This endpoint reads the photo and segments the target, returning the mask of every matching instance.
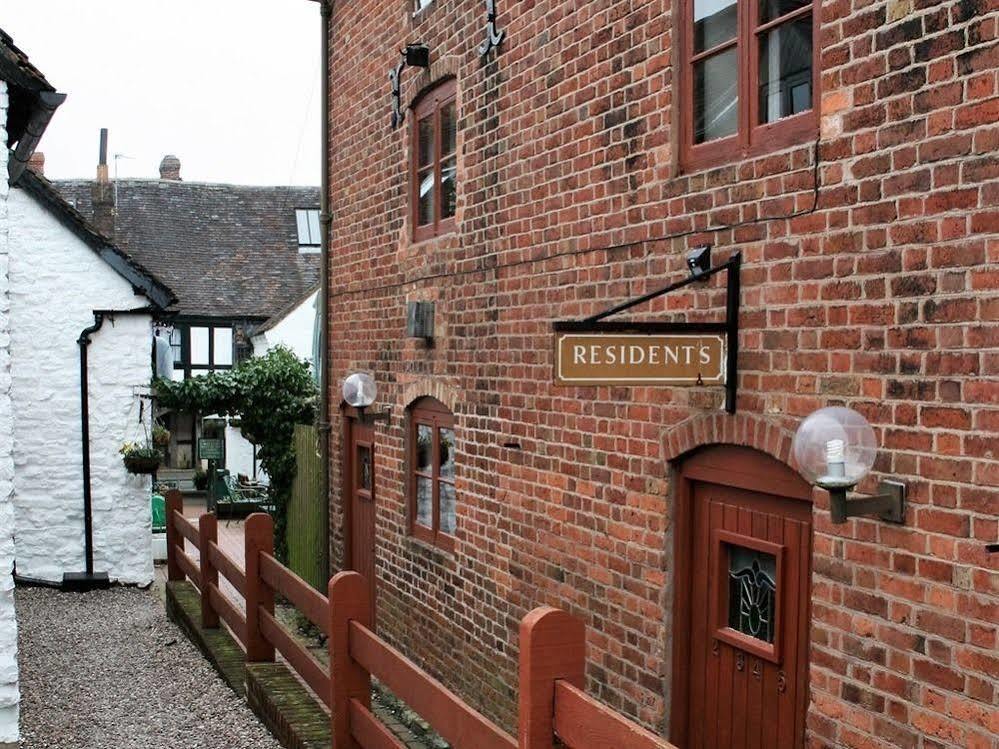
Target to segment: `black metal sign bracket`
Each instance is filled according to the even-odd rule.
[[[506,31],[497,28],[497,17],[496,0],[486,0],[487,18],[487,23],[485,28],[486,38],[484,42],[479,46],[478,50],[480,57],[486,57],[492,49],[498,47],[506,36]]]
[[[723,334],[726,338],[725,410],[730,414],[736,411],[738,372],[737,368],[738,346],[738,318],[740,298],[740,287],[741,253],[736,252],[723,264],[703,270],[692,271],[691,276],[666,287],[620,304],[582,320],[554,322],[555,332],[649,333],[656,334]],[[612,316],[695,283],[704,281],[725,270],[726,274],[726,317],[724,322],[646,322],[606,321]]]

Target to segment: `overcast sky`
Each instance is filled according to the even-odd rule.
[[[96,169],[100,127],[109,127],[109,154],[122,154],[116,163],[119,177],[157,177],[160,159],[168,152],[180,157],[184,180],[261,184],[320,184],[320,59],[319,4],[305,0],[0,0],[0,28],[4,29],[67,100],[56,113],[38,148],[45,154],[48,178],[93,177]]]

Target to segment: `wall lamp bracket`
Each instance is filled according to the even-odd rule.
[[[478,50],[480,57],[486,57],[492,49],[497,48],[502,42],[506,35],[506,31],[497,28],[498,13],[496,7],[496,0],[486,0],[487,18],[487,22],[485,28],[486,40],[479,46]]]
[[[899,481],[887,480],[879,482],[878,494],[847,498],[849,487],[840,487],[826,488],[830,495],[830,511],[832,524],[844,524],[848,518],[878,515],[883,521],[901,524],[905,521],[906,486]]]
[[[358,419],[365,424],[373,424],[380,421],[387,423],[390,421],[391,415],[390,407],[386,407],[380,411],[369,411],[367,407],[357,407]]]
[[[401,80],[403,70],[407,67],[414,67],[426,69],[430,67],[430,48],[421,42],[408,45],[400,51],[401,61],[388,73],[391,85],[392,104],[391,125],[393,129],[399,126],[403,120],[401,108]]]

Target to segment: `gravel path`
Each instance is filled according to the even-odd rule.
[[[279,745],[240,699],[220,680],[203,657],[165,616],[163,601],[153,592],[124,588],[83,594],[63,593],[47,589],[17,589],[16,598],[19,637],[22,749],[278,749]]]

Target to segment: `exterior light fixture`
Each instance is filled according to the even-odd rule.
[[[843,407],[827,407],[815,411],[802,422],[794,437],[792,449],[801,472],[812,484],[828,491],[831,499],[831,518],[833,523],[842,524],[850,517],[878,514],[883,520],[896,523],[904,522],[906,487],[901,482],[887,480],[880,482],[878,495],[848,499],[846,494],[868,474],[874,462],[877,449],[874,431],[865,418],[854,410]]]
[[[711,245],[704,245],[693,249],[687,253],[686,259],[688,268],[692,278],[698,278],[702,276],[711,269]]]
[[[344,380],[342,390],[343,397],[346,403],[354,408],[363,409],[373,404],[377,396],[377,386],[370,374],[358,372],[350,375]]]
[[[359,419],[363,422],[370,423],[381,420],[388,421],[390,417],[390,410],[387,406],[382,413],[367,413],[366,409],[375,403],[378,392],[376,382],[372,376],[363,372],[356,372],[345,378],[342,388],[343,399],[349,405],[357,409]]]
[[[391,84],[392,104],[391,124],[394,129],[402,122],[403,118],[401,108],[401,80],[402,72],[405,67],[430,68],[430,50],[427,45],[420,43],[408,44],[404,49],[400,51],[401,61],[388,73]]]

